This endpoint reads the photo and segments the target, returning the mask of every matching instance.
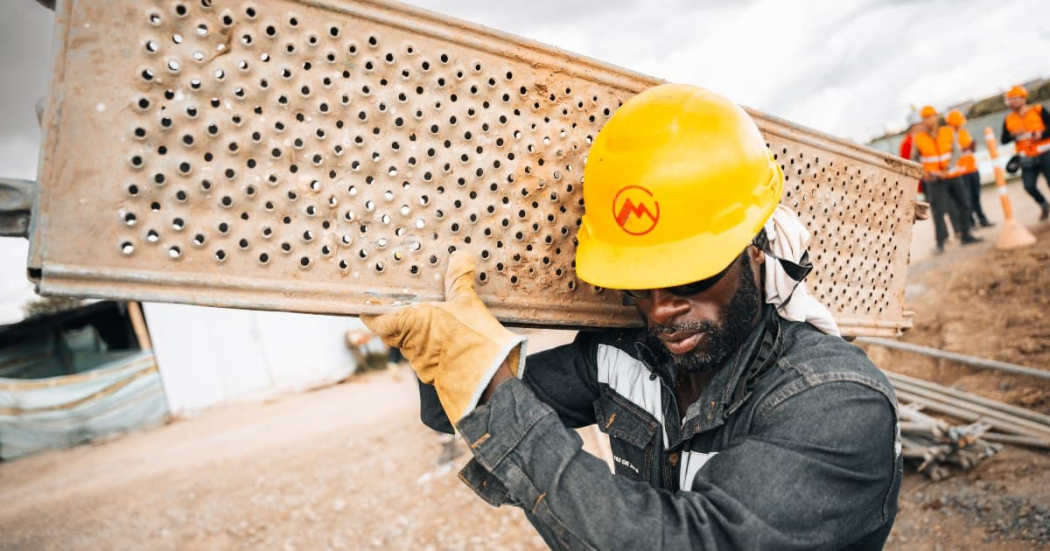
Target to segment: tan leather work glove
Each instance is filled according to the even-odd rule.
[[[513,374],[519,378],[523,373],[525,338],[506,329],[495,319],[476,294],[474,287],[474,261],[468,253],[459,250],[451,255],[445,277],[445,301],[419,304],[403,308],[390,314],[376,316],[362,315],[361,321],[389,346],[399,348],[423,382],[434,385],[445,412],[454,424],[473,410],[499,367],[506,360]]]

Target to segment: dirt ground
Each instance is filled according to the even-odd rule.
[[[908,308],[916,312],[915,328],[903,337],[904,341],[970,355],[1050,370],[1050,224],[1032,225],[1038,240],[1033,247],[1011,251],[996,251],[992,245],[997,231],[983,230],[989,242],[972,248],[951,247],[947,252],[913,263],[909,278]],[[1050,548],[1050,454],[1009,446],[974,470],[934,484],[912,471],[902,488],[899,514],[888,548],[964,549],[978,547],[996,549]],[[1050,381],[977,369],[906,353],[890,351],[876,346],[865,346],[871,358],[881,367],[1050,414]]]
[[[444,439],[418,424],[418,403],[414,384],[406,371],[398,381],[383,372],[367,374],[330,388],[253,403],[226,406],[155,429],[0,465],[0,549],[205,549],[228,548],[295,549],[541,549],[544,545],[516,508],[489,508],[455,478],[467,455],[439,465]],[[1040,368],[1050,367],[1050,270],[1050,225],[1043,224],[1036,247],[1003,253],[993,248],[995,230],[983,230],[990,242],[970,248],[953,246],[942,256],[926,256],[927,243],[914,245],[908,304],[916,312],[915,329],[904,337],[907,341]],[[893,549],[1030,549],[1050,546],[1050,454],[1009,447],[974,470],[933,484],[910,470],[901,493],[900,512],[888,546]],[[1050,413],[1050,385],[1019,377],[980,371],[870,346],[869,353],[880,366]],[[534,334],[531,350],[566,339],[565,333]],[[594,450],[593,433],[584,432]]]

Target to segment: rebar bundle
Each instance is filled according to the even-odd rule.
[[[935,383],[889,371],[885,371],[896,392],[900,405],[900,425],[902,452],[905,459],[918,463],[918,469],[935,481],[950,475],[950,466],[968,471],[999,451],[1003,444],[1016,445],[1045,450],[1050,449],[1050,417],[1038,412],[992,400]],[[956,419],[965,424],[954,425],[939,417]]]

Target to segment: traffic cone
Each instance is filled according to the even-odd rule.
[[[997,147],[994,133],[991,127],[986,127],[984,132],[987,146],[994,169],[995,182],[999,196],[1004,216],[1004,223],[997,245],[997,249],[1011,249],[1029,246],[1036,242],[1036,237],[1013,217],[1012,207],[1007,192],[1004,172],[998,161]]]

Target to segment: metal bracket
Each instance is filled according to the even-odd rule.
[[[0,178],[0,236],[9,237],[27,237],[36,185],[35,181],[8,178]]]

